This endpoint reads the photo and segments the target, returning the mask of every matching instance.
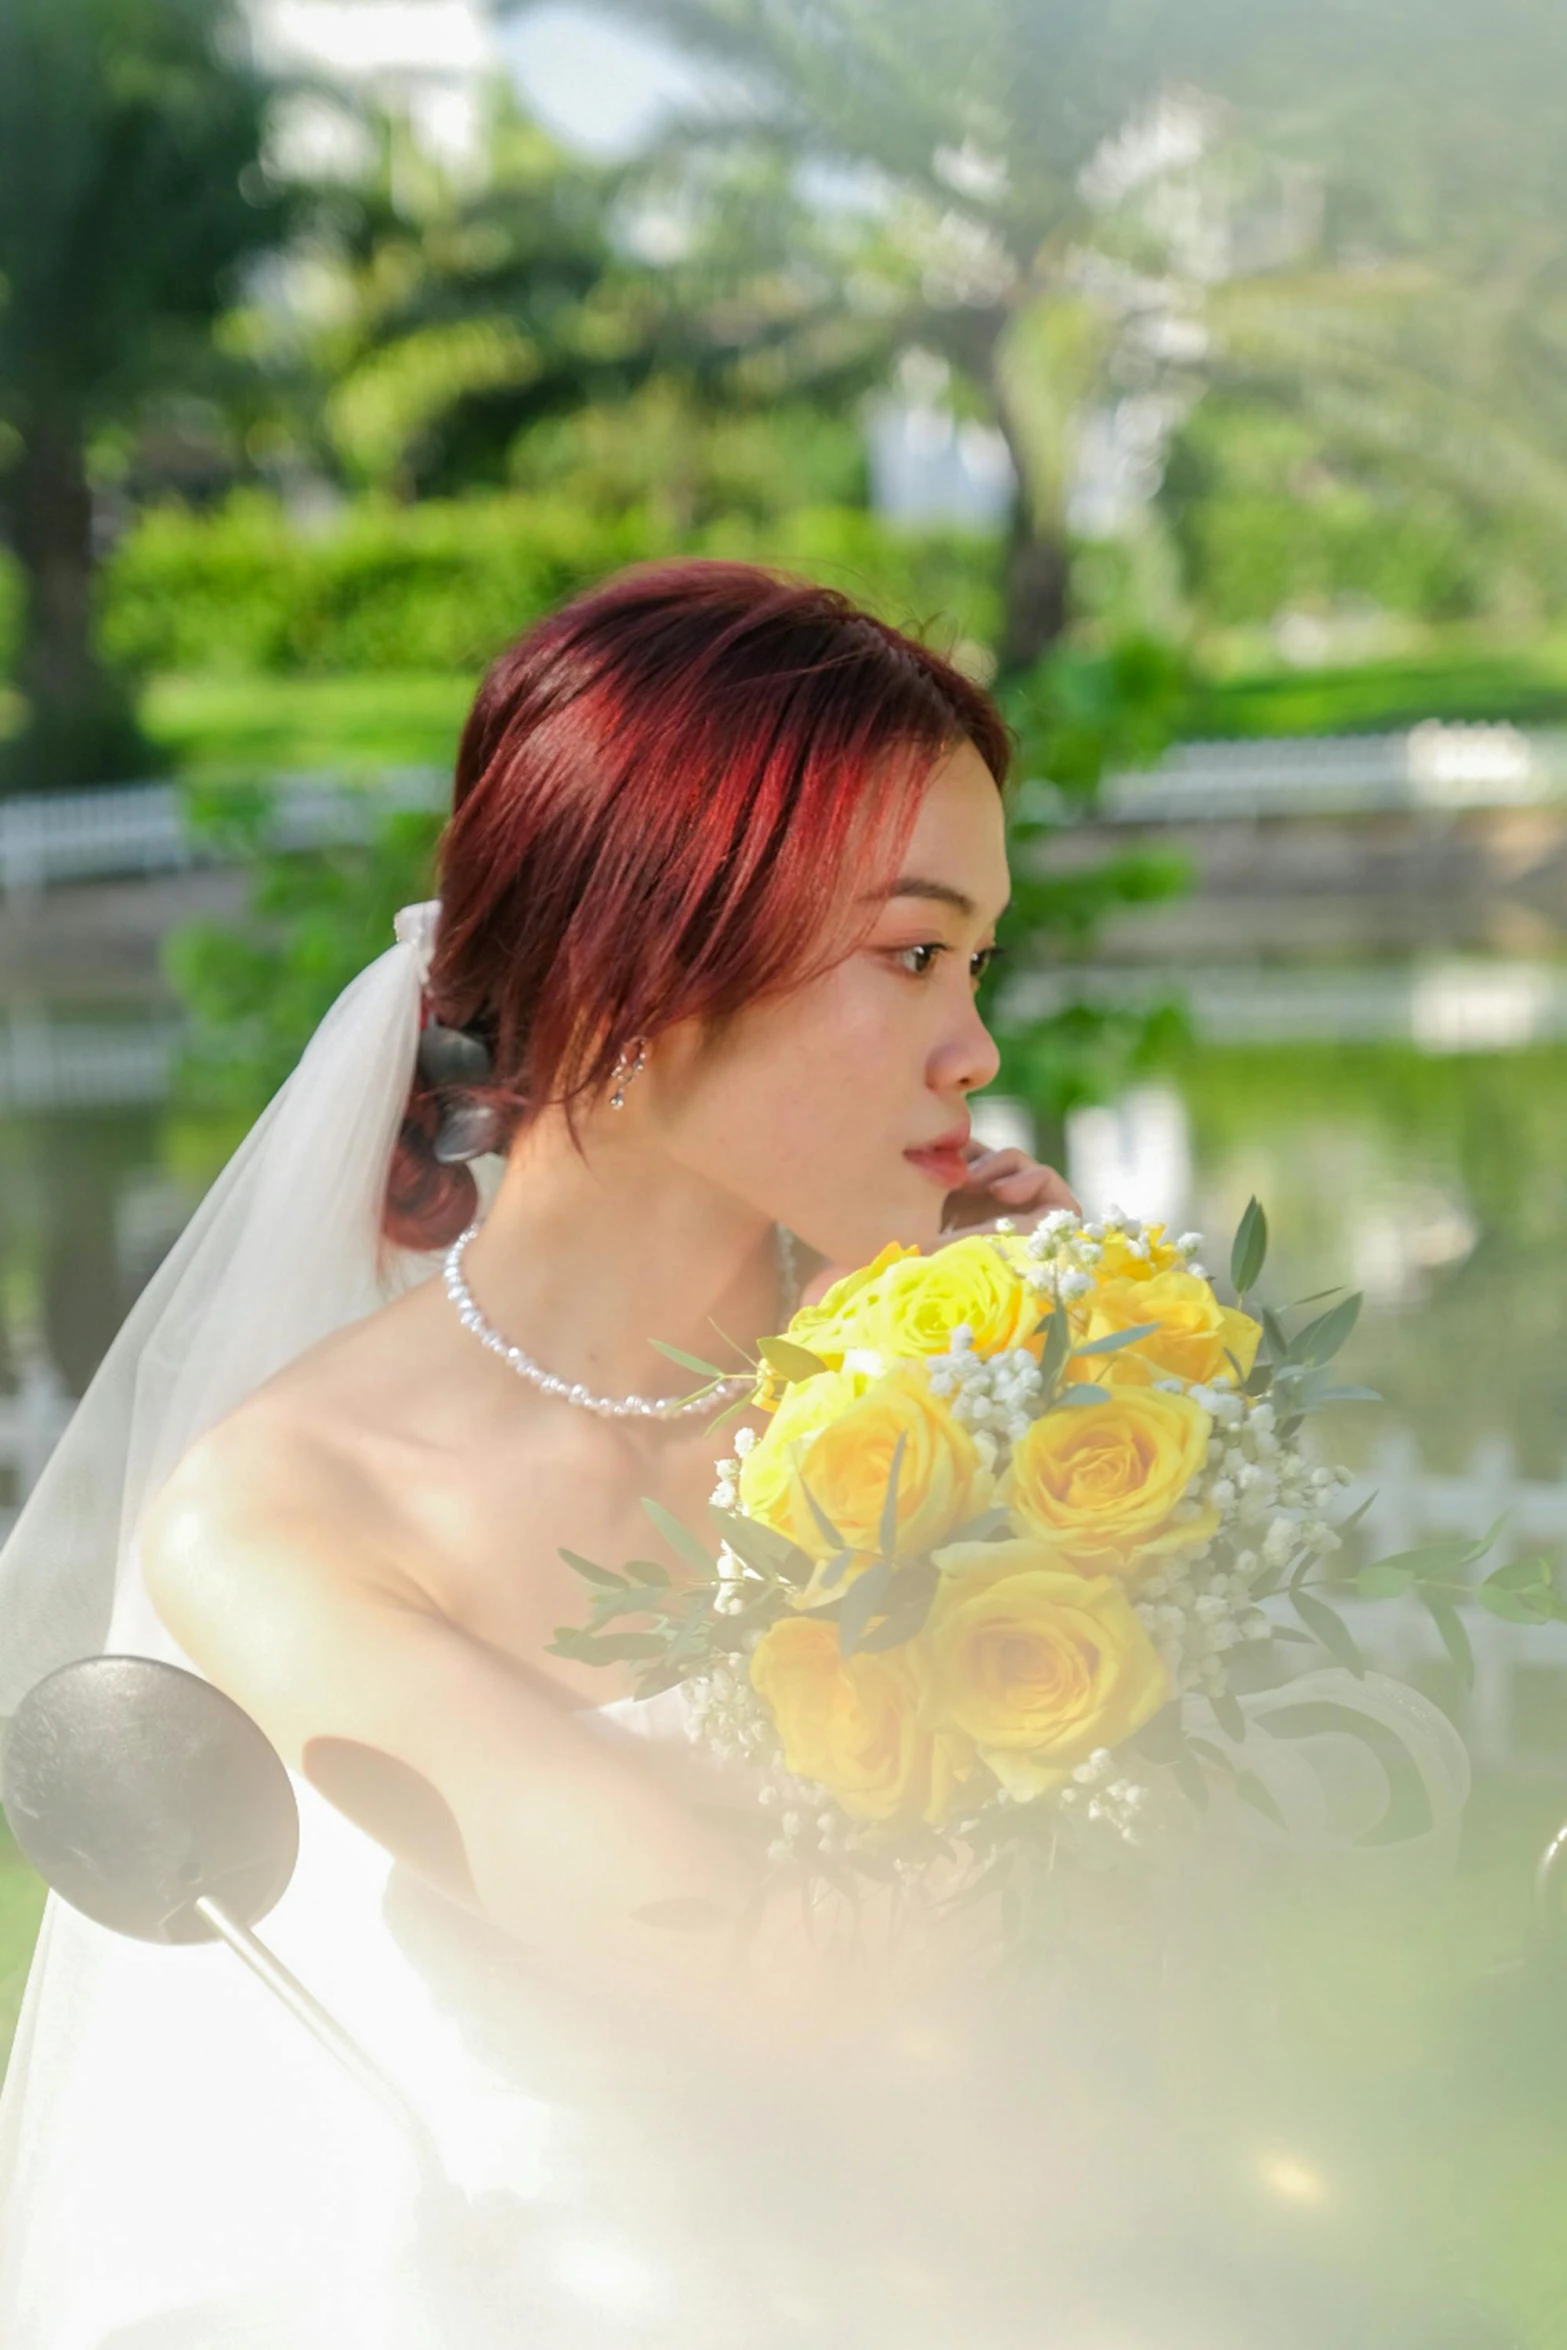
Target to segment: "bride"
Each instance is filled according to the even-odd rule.
[[[464,729],[436,902],[399,917],[399,940],[348,988],[131,1316],[0,1560],[0,1702],[8,1712],[43,1672],[100,1647],[159,1655],[204,1674],[254,1716],[289,1766],[302,1813],[301,1863],[264,1933],[424,2111],[472,2213],[503,2191],[514,2261],[496,2338],[699,2343],[770,2340],[668,2246],[682,2235],[657,2179],[672,2112],[656,2048],[746,2042],[723,1967],[729,1937],[667,1921],[735,1916],[748,1891],[731,1843],[655,1739],[668,1706],[602,1705],[604,1682],[550,1650],[580,1603],[561,1545],[616,1559],[650,1546],[643,1496],[700,1525],[713,1476],[712,1406],[654,1341],[742,1366],[835,1267],[1070,1196],[1048,1169],[971,1141],[967,1101],[998,1069],[974,996],[1008,895],[1002,797],[1009,742],[995,706],[938,655],[826,590],[735,563],[696,562],[630,570],[543,620],[492,666]],[[0,2116],[0,2338],[10,2350],[481,2340],[470,2318],[415,2319],[409,2194],[406,2155],[361,2094],[220,1949],[123,1942],[50,1899]],[[591,2214],[593,2164],[611,2139],[635,2179],[621,2233]],[[597,2134],[580,2122],[610,2072],[639,2084]],[[777,2340],[822,2340],[796,2309]],[[728,2142],[710,2113],[685,2139]],[[811,1998],[786,1968],[769,1995]]]

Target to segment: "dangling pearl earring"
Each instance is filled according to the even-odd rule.
[[[631,1047],[622,1048],[613,1072],[614,1090],[610,1097],[610,1106],[618,1110],[624,1107],[625,1087],[630,1084],[645,1066],[645,1040],[637,1039],[634,1043],[634,1059]]]

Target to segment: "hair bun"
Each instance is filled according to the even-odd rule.
[[[383,1224],[384,1235],[396,1246],[423,1252],[447,1247],[473,1219],[478,1207],[478,1186],[466,1159],[446,1161],[436,1157],[435,1144],[441,1120],[435,1094],[416,1083],[390,1161]]]

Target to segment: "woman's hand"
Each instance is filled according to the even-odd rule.
[[[943,1218],[943,1238],[953,1239],[993,1230],[1003,1216],[1029,1226],[1050,1210],[1063,1207],[1081,1215],[1081,1206],[1060,1174],[1016,1147],[990,1149],[978,1142],[969,1143],[969,1174],[963,1187],[947,1196]]]
[[[969,1144],[969,1174],[963,1188],[947,1195],[941,1240],[937,1244],[994,1230],[1003,1217],[1029,1227],[1052,1208],[1064,1207],[1081,1216],[1082,1207],[1060,1174],[1015,1147],[992,1150],[979,1143]],[[815,1305],[851,1267],[825,1262],[812,1273],[801,1290],[800,1304]]]

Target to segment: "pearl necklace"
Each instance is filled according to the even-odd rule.
[[[719,1380],[697,1397],[601,1397],[544,1369],[519,1347],[508,1342],[482,1315],[460,1270],[463,1252],[481,1226],[476,1218],[450,1246],[444,1257],[444,1286],[464,1325],[517,1373],[545,1393],[605,1417],[672,1420],[721,1408],[737,1399],[755,1384],[754,1372]],[[781,1225],[776,1226],[784,1319],[793,1311],[799,1288],[793,1235]]]

